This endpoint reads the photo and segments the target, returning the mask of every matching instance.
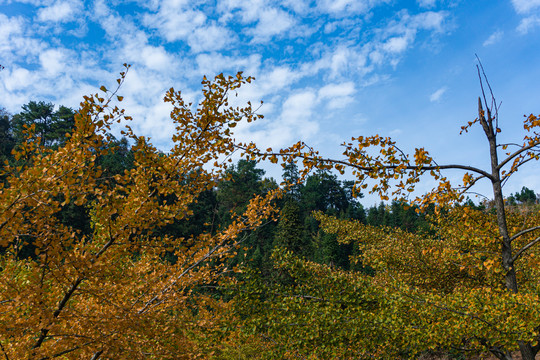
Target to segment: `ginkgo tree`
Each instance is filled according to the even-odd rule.
[[[244,144],[240,147],[249,155],[268,159],[273,162],[302,162],[304,174],[315,168],[333,169],[342,173],[349,168],[356,178],[355,192],[366,189],[386,200],[390,197],[408,198],[424,175],[432,176],[439,186],[413,201],[421,207],[436,204],[436,212],[431,218],[434,230],[426,234],[413,234],[386,227],[372,227],[353,221],[336,219],[320,213],[316,214],[323,230],[337,235],[340,242],[358,244],[358,254],[352,259],[370,271],[357,273],[363,280],[355,280],[340,289],[341,298],[323,290],[325,280],[320,277],[310,278],[308,285],[268,292],[281,298],[280,316],[265,314],[268,323],[258,330],[274,334],[278,340],[304,354],[315,354],[325,347],[310,344],[306,339],[323,339],[324,327],[297,325],[306,323],[306,314],[316,318],[316,322],[339,325],[333,334],[341,340],[340,357],[372,357],[409,355],[428,350],[455,349],[462,351],[490,352],[499,359],[511,360],[513,351],[520,350],[522,359],[533,360],[540,349],[540,213],[537,207],[524,212],[506,206],[502,187],[521,166],[540,157],[540,117],[532,114],[525,117],[523,124],[525,134],[522,142],[498,143],[500,131],[497,105],[489,86],[490,97],[486,97],[483,86],[489,83],[481,65],[477,67],[483,94],[478,100],[478,117],[461,128],[466,133],[471,126],[481,126],[489,149],[490,168],[484,169],[467,164],[438,164],[424,148],[416,148],[412,157],[407,155],[389,138],[378,136],[359,136],[344,144],[343,160],[326,158],[301,141],[281,151],[258,150],[255,144]],[[488,212],[461,205],[468,191],[481,180],[489,180],[492,190],[494,212]],[[307,263],[302,267],[291,268],[290,261],[277,261],[278,266],[301,278],[307,269],[319,266]],[[444,173],[449,170],[460,170],[464,172],[462,185],[454,187]],[[352,275],[335,269],[327,278],[343,278]],[[354,326],[364,323],[366,318],[372,325],[370,334]],[[358,304],[351,300],[355,293],[363,300],[367,291],[370,295]],[[272,322],[289,334],[272,332]],[[361,345],[362,349],[355,348],[351,341]],[[295,313],[283,309],[300,309]],[[290,257],[281,253],[279,259]]]
[[[177,130],[172,134],[173,147],[166,153],[157,150],[147,138],[137,136],[127,124],[123,132],[132,142],[133,166],[119,174],[105,174],[95,160],[113,150],[114,138],[110,135],[111,125],[131,119],[115,104],[124,98],[117,94],[128,69],[118,78],[118,88],[112,91],[102,86],[101,92],[85,97],[75,116],[75,129],[57,149],[44,147],[34,126],[26,126],[26,140],[14,150],[15,165],[6,163],[1,173],[6,182],[0,184],[0,357],[6,359],[173,359],[205,357],[212,351],[211,336],[225,321],[226,304],[204,291],[204,285],[213,284],[223,274],[229,272],[227,259],[233,256],[246,231],[259,227],[265,220],[275,215],[274,201],[281,193],[278,188],[251,199],[245,211],[234,215],[227,227],[195,236],[164,235],[157,230],[172,222],[190,218],[190,206],[203,191],[214,188],[226,172],[225,160],[236,150],[231,130],[240,121],[252,121],[259,118],[249,104],[243,108],[229,106],[228,99],[241,85],[252,80],[240,73],[233,77],[218,76],[212,81],[203,78],[202,99],[196,110],[182,99],[181,93],[170,88],[164,100],[172,105],[171,118]],[[93,228],[89,234],[61,221],[58,214],[70,204],[85,208]]]

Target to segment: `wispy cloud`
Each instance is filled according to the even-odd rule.
[[[157,13],[145,13],[143,19],[145,25],[151,28],[157,29],[162,38],[166,39],[169,42],[173,42],[182,40],[185,41],[196,29],[205,25],[207,20],[206,15],[201,11],[188,8],[177,4],[179,5],[169,7],[162,5]]]
[[[248,32],[253,35],[253,40],[257,42],[266,42],[274,36],[280,35],[289,30],[293,26],[295,22],[293,17],[285,11],[273,8],[262,11],[259,15],[258,22],[255,28]]]
[[[438,0],[417,0],[418,5],[425,8],[431,8],[435,6],[437,1]]]
[[[382,48],[386,51],[390,53],[400,53],[406,50],[408,45],[412,40],[411,37],[413,36],[407,34],[402,36],[397,37],[393,37],[387,40],[382,46]]]
[[[326,106],[330,109],[336,109],[343,108],[354,101],[353,95],[356,92],[354,83],[349,81],[350,82],[339,83],[326,85],[318,90],[318,96],[321,102],[326,103]]]
[[[440,88],[431,94],[429,98],[430,102],[439,102],[444,94],[446,93],[447,89],[447,87],[442,87]]]
[[[521,13],[519,14],[524,14],[528,13],[533,10],[540,7],[540,0],[512,0],[512,3],[516,12]]]
[[[523,18],[517,28],[517,31],[523,35],[528,33],[533,29],[540,26],[540,17],[538,16],[530,16]]]
[[[68,52],[58,49],[48,49],[40,54],[39,58],[41,66],[44,71],[48,76],[55,77],[59,75],[62,71],[66,70],[66,66],[64,60],[69,58]]]
[[[193,29],[195,30],[188,36],[187,41],[192,51],[196,53],[222,50],[234,41],[235,37],[233,33],[226,28],[213,23]]]
[[[540,0],[512,0],[513,7],[517,13],[523,16],[516,30],[523,35],[529,33],[533,29],[540,26]]]
[[[492,34],[483,42],[483,46],[486,47],[494,44],[498,42],[502,39],[503,35],[503,31],[499,30],[497,30]]]
[[[348,15],[352,15],[360,13],[366,13],[380,4],[388,2],[388,0],[318,0],[317,3],[318,9],[323,12],[339,16],[340,17],[345,17]]]
[[[77,14],[81,12],[84,7],[81,1],[57,1],[51,5],[39,9],[37,13],[38,20],[44,22],[50,21],[53,22],[61,22],[74,21]]]

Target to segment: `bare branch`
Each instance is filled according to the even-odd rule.
[[[481,62],[477,54],[475,54],[476,57],[478,61],[480,69],[488,87],[491,96],[492,102],[491,100],[490,112],[493,107],[495,108],[495,114],[496,128],[498,128],[498,109],[494,95],[490,84]],[[483,87],[482,88],[482,92],[484,96],[484,100],[487,108],[487,105],[488,107],[485,97]],[[482,87],[482,82],[480,78],[481,85]]]
[[[487,200],[489,200],[489,198],[485,195],[477,192],[469,191],[465,191],[464,194],[471,194],[477,196],[482,197]]]
[[[517,252],[512,259],[512,262],[514,262],[526,251],[533,246],[539,242],[540,242],[540,237],[537,237],[536,239],[530,242],[519,250]]]
[[[503,144],[498,144],[497,147],[512,146],[520,147],[524,146],[522,144],[514,143],[501,143]]]
[[[521,236],[527,233],[531,232],[535,230],[539,230],[540,228],[540,226],[536,226],[536,227],[529,228],[522,231],[512,236],[510,239],[512,241]]]
[[[517,150],[512,154],[507,157],[507,158],[500,162],[498,166],[497,165],[497,170],[499,170],[510,161],[514,158],[522,153],[539,145],[539,143],[534,143],[527,146],[520,148],[522,149]]]

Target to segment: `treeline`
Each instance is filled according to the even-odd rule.
[[[400,202],[384,203],[365,209],[353,194],[353,181],[339,180],[336,175],[319,169],[302,183],[292,186],[278,205],[280,213],[277,221],[271,221],[245,237],[243,249],[233,261],[264,270],[267,266],[272,250],[278,247],[286,248],[305,259],[346,269],[352,268],[349,259],[353,251],[353,245],[338,244],[335,236],[320,231],[318,222],[311,214],[317,211],[343,219],[354,219],[369,225],[397,227],[410,232],[428,231],[429,226],[424,213],[418,213],[416,208]],[[218,187],[203,192],[192,206],[193,216],[186,220],[177,221],[155,231],[164,235],[185,236],[196,236],[208,231],[214,231],[229,225],[233,214],[243,212],[253,195],[262,195],[279,186],[275,180],[264,176],[265,172],[253,161],[241,160],[228,169],[228,179],[220,183]],[[40,146],[53,149],[62,145],[73,130],[75,111],[62,105],[56,111],[53,103],[31,101],[23,106],[21,112],[11,115],[4,109],[0,110],[0,157],[2,164],[6,161],[14,164],[25,159],[14,159],[11,153],[14,148],[24,143],[30,135],[30,141],[39,142]],[[133,152],[126,138],[111,141],[111,149],[106,155],[98,157],[97,162],[102,168],[105,175],[111,177],[130,169],[133,164]],[[62,222],[75,227],[84,233],[91,233],[89,209],[73,204],[60,214]],[[299,176],[297,167],[292,163],[284,168],[282,178],[291,183],[297,182]],[[31,254],[31,247],[23,251],[21,256]]]
[[[293,185],[278,205],[280,212],[277,221],[270,221],[258,230],[247,234],[242,249],[233,262],[247,264],[251,267],[266,270],[272,250],[278,247],[284,248],[303,258],[317,263],[336,266],[346,270],[351,269],[350,258],[354,250],[353,244],[339,244],[335,236],[320,231],[318,221],[311,215],[316,211],[342,219],[353,219],[367,225],[397,228],[413,233],[428,233],[430,226],[425,216],[432,211],[419,212],[417,207],[407,203],[395,201],[365,208],[353,194],[353,181],[339,180],[336,175],[320,169],[301,183],[297,183],[299,175],[296,165],[290,164],[283,169],[282,178]],[[233,214],[242,214],[253,195],[262,195],[279,186],[273,178],[264,177],[265,171],[257,167],[255,161],[241,160],[228,169],[228,179],[220,183],[218,187],[203,192],[192,206],[193,215],[187,220],[177,221],[161,229],[155,229],[158,234],[180,236],[196,236],[208,231],[214,231],[229,225]],[[42,146],[52,148],[62,145],[73,130],[75,111],[62,105],[56,111],[53,103],[32,101],[22,106],[22,111],[13,115],[0,108],[0,159],[2,164],[6,161],[13,163],[24,161],[24,159],[14,159],[11,154],[12,150],[26,141],[29,135]],[[97,161],[106,176],[112,177],[131,168],[133,164],[133,154],[131,146],[125,138],[110,142],[111,150]],[[71,225],[85,233],[91,233],[89,209],[73,204],[60,215],[63,223]],[[537,203],[540,197],[532,190],[525,187],[520,191],[508,197],[508,205]],[[478,205],[469,200],[468,205],[480,210],[492,207],[488,200]]]

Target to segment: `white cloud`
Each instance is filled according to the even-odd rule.
[[[447,88],[446,87],[442,87],[440,88],[431,94],[429,98],[430,102],[439,102],[442,97],[447,90]]]
[[[134,101],[146,106],[151,104],[155,104],[157,99],[163,96],[163,94],[167,87],[162,76],[155,72],[144,68],[136,67],[132,67],[129,71],[129,73],[122,88],[122,92],[129,100],[127,101]]]
[[[4,0],[0,0],[0,5],[4,4],[8,4],[8,5],[14,2],[22,3],[37,6],[42,6],[48,3],[50,1],[48,0]]]
[[[58,76],[62,71],[66,69],[64,61],[67,57],[67,54],[58,49],[50,49],[43,52],[39,55],[39,59],[42,67],[44,71],[47,75],[51,77]]]
[[[103,4],[101,4],[99,10],[104,16],[100,18],[100,24],[110,38],[115,40],[110,42],[106,52],[107,59],[113,63],[118,63],[118,58],[122,62],[126,62],[140,68],[146,68],[150,70],[166,73],[178,66],[179,60],[174,58],[173,54],[167,51],[164,46],[154,46],[149,44],[149,34],[145,32],[130,18],[120,16]]]
[[[497,31],[490,35],[483,43],[483,45],[484,47],[492,45],[498,42],[502,39],[503,33],[503,31],[499,30],[497,30]]]
[[[331,79],[334,79],[342,77],[361,76],[370,71],[371,71],[371,67],[367,65],[368,61],[367,51],[367,47],[359,47],[352,48],[341,45],[339,45],[334,49],[327,49],[318,60],[312,63],[307,63],[302,65],[302,72],[307,75],[313,75],[321,71],[325,76]]]
[[[348,96],[352,95],[355,91],[355,87],[353,82],[349,81],[350,82],[332,84],[326,85],[319,89],[318,93],[320,98],[324,99],[329,98]]]
[[[32,30],[27,21],[20,17],[9,17],[1,13],[0,14],[0,53],[5,66],[19,61],[23,59],[31,61],[36,59],[39,54],[46,45],[41,41],[35,38],[31,31]]]
[[[290,29],[294,23],[293,17],[286,12],[275,8],[271,8],[266,10],[265,10],[260,13],[257,25],[251,32],[253,35],[255,41],[266,41],[273,36],[281,34]]]
[[[279,91],[284,88],[290,85],[297,80],[300,76],[300,74],[292,69],[286,66],[279,66],[270,69],[266,69],[265,73],[261,74],[259,83],[261,83],[263,88],[266,90],[266,93]]]
[[[317,5],[320,11],[343,17],[360,13],[366,13],[375,7],[383,3],[389,2],[386,0],[318,0]]]
[[[107,17],[111,15],[112,15],[112,11],[108,6],[105,1],[106,0],[95,0],[93,8],[93,13],[98,19]]]
[[[430,11],[420,13],[412,16],[406,11],[402,11],[399,15],[398,19],[390,22],[386,27],[378,31],[371,42],[365,45],[365,53],[367,53],[372,66],[363,66],[365,70],[364,74],[375,70],[374,66],[381,66],[387,64],[395,68],[399,62],[402,54],[413,45],[416,40],[419,30],[425,30],[432,31],[439,34],[445,30],[445,20],[448,15],[445,11],[436,12]]]
[[[10,71],[7,71],[7,75],[5,75],[3,81],[5,88],[9,91],[15,91],[24,89],[30,86],[35,82],[36,78],[34,74],[26,69],[17,67]],[[2,71],[6,71],[6,69]]]
[[[512,0],[512,3],[517,13],[524,14],[528,13],[532,10],[538,7],[540,7],[540,0]]]
[[[530,31],[536,27],[540,26],[540,17],[536,16],[530,16],[522,19],[520,23],[517,28],[517,31],[522,34],[526,34]]]
[[[315,91],[309,88],[305,88],[291,92],[284,92],[285,98],[280,100],[274,116],[270,115],[267,108],[263,108],[266,116],[262,121],[250,125],[243,124],[236,129],[235,137],[241,141],[253,141],[263,148],[271,147],[276,148],[285,147],[298,140],[308,141],[313,140],[319,131],[319,126],[315,110],[320,102],[320,100]]]
[[[421,13],[414,16],[413,15],[411,23],[414,27],[422,29],[431,30],[440,32],[444,30],[444,21],[448,15],[447,12],[443,11],[437,12],[429,11],[427,12]]]
[[[376,65],[379,65],[383,63],[384,57],[383,53],[377,49],[372,51],[369,54],[369,58],[372,63]]]
[[[193,29],[192,33],[188,37],[188,43],[192,51],[196,53],[202,52],[217,51],[224,48],[233,41],[234,35],[226,28],[214,25],[210,25]]]
[[[156,28],[159,32],[167,41],[172,42],[180,40],[186,40],[193,32],[197,28],[205,25],[207,18],[203,12],[189,9],[184,9],[179,6],[167,8],[163,4],[162,6],[157,14],[144,14],[144,22],[148,27]]]
[[[235,34],[225,27],[213,21],[202,11],[192,7],[197,4],[186,1],[178,1],[170,0],[161,4],[157,13],[146,13],[143,17],[143,23],[148,27],[157,29],[160,35],[169,42],[183,41],[186,42],[194,53],[217,51],[223,49],[235,40]]]
[[[38,11],[37,18],[38,16],[39,21],[45,22],[49,21],[56,22],[60,22],[73,21],[75,16],[80,10],[82,8],[82,4],[78,1],[56,1],[55,3],[47,7],[41,8]]]
[[[383,44],[383,49],[388,52],[393,53],[400,53],[406,50],[407,47],[410,41],[410,39],[406,36],[403,36],[399,37],[394,37],[387,40],[385,44]]]
[[[312,112],[317,98],[314,92],[310,90],[306,90],[289,96],[287,100],[283,104],[283,109],[281,117],[284,122],[290,125],[298,124],[300,122],[308,121],[311,117]]]
[[[201,76],[204,75],[211,77],[221,72],[229,70],[234,71],[244,71],[246,76],[257,76],[261,62],[261,56],[258,54],[254,54],[244,57],[238,57],[226,56],[217,52],[213,52],[211,53],[206,53],[197,55],[196,62],[198,68],[198,72]]]
[[[422,30],[432,31],[438,33],[443,32],[446,27],[445,23],[448,13],[443,11],[437,12],[429,11],[410,16],[408,12],[402,11],[395,20],[390,21],[387,26],[375,30],[370,41],[365,43],[355,44],[351,41],[344,40],[339,42],[332,47],[325,45],[321,45],[322,50],[313,54],[318,55],[318,60],[301,66],[303,74],[314,74],[322,72],[325,78],[333,80],[344,77],[349,78],[360,78],[362,86],[367,86],[384,78],[385,75],[376,74],[366,79],[367,75],[371,74],[379,68],[388,65],[396,67],[403,53],[413,45],[417,37],[418,32]]]
[[[282,8],[273,4],[269,1],[261,0],[222,0],[218,2],[217,10],[221,13],[221,22],[234,24],[241,23],[245,25],[255,24],[255,27],[247,27],[243,29],[243,32],[253,37],[253,42],[266,42],[275,36],[281,36],[297,25],[296,21],[292,14],[286,11]],[[306,3],[302,3],[292,6],[292,2],[288,2],[285,6],[292,9],[293,11],[306,12],[308,8]],[[300,36],[303,32],[291,34],[294,36]]]
[[[18,17],[9,17],[1,13],[0,14],[0,47],[8,47],[10,42],[10,38],[22,35],[24,27],[24,22],[22,18]]]
[[[518,14],[524,15],[519,24],[516,30],[522,34],[526,34],[530,32],[533,28],[540,26],[540,18],[539,14],[533,14],[533,11],[537,10],[537,8],[540,8],[540,0],[512,0],[513,7]]]
[[[140,50],[139,55],[143,62],[146,67],[153,70],[158,70],[165,71],[170,70],[171,66],[173,62],[171,57],[163,47],[145,46]]]
[[[339,74],[347,73],[348,71],[349,65],[355,51],[349,48],[342,47],[337,49],[332,55],[331,53],[330,64],[331,76],[334,77]]]
[[[219,0],[217,3],[217,9],[222,15],[222,21],[229,21],[233,19],[237,19],[244,24],[253,22],[258,19],[258,15],[263,9],[265,5],[263,0]],[[234,10],[238,10],[237,14],[233,14]]]
[[[164,147],[169,144],[173,134],[175,133],[175,127],[173,122],[170,117],[170,113],[172,109],[171,105],[162,101],[155,102],[152,106],[144,108],[138,115],[138,129],[141,133],[151,137],[151,141],[159,146],[160,144]]]
[[[417,4],[418,3],[420,7],[429,8],[435,7],[437,0],[417,0]]]
[[[288,95],[293,84],[305,75],[286,66],[268,66],[257,70],[260,72],[248,75],[256,75],[256,81],[240,90],[239,97],[235,99],[238,103],[243,104],[250,100],[254,104],[259,103],[262,99],[265,103],[264,110],[266,114],[269,108],[273,109],[273,102],[281,103]]]
[[[354,100],[352,96],[355,92],[355,86],[353,82],[350,81],[348,82],[332,84],[327,85],[319,89],[318,93],[319,101],[326,102],[328,109],[334,109],[343,108]]]
[[[282,0],[282,5],[290,9],[296,13],[301,14],[307,14],[310,8],[310,2],[312,1],[306,0]]]
[[[273,126],[272,131],[275,137],[273,140],[275,142],[274,147],[280,147],[292,143],[294,139],[300,139],[306,141],[316,134],[319,129],[319,125],[313,118],[313,114],[317,99],[316,94],[310,90],[302,90],[304,91],[291,95],[283,104],[281,114],[278,121]]]

